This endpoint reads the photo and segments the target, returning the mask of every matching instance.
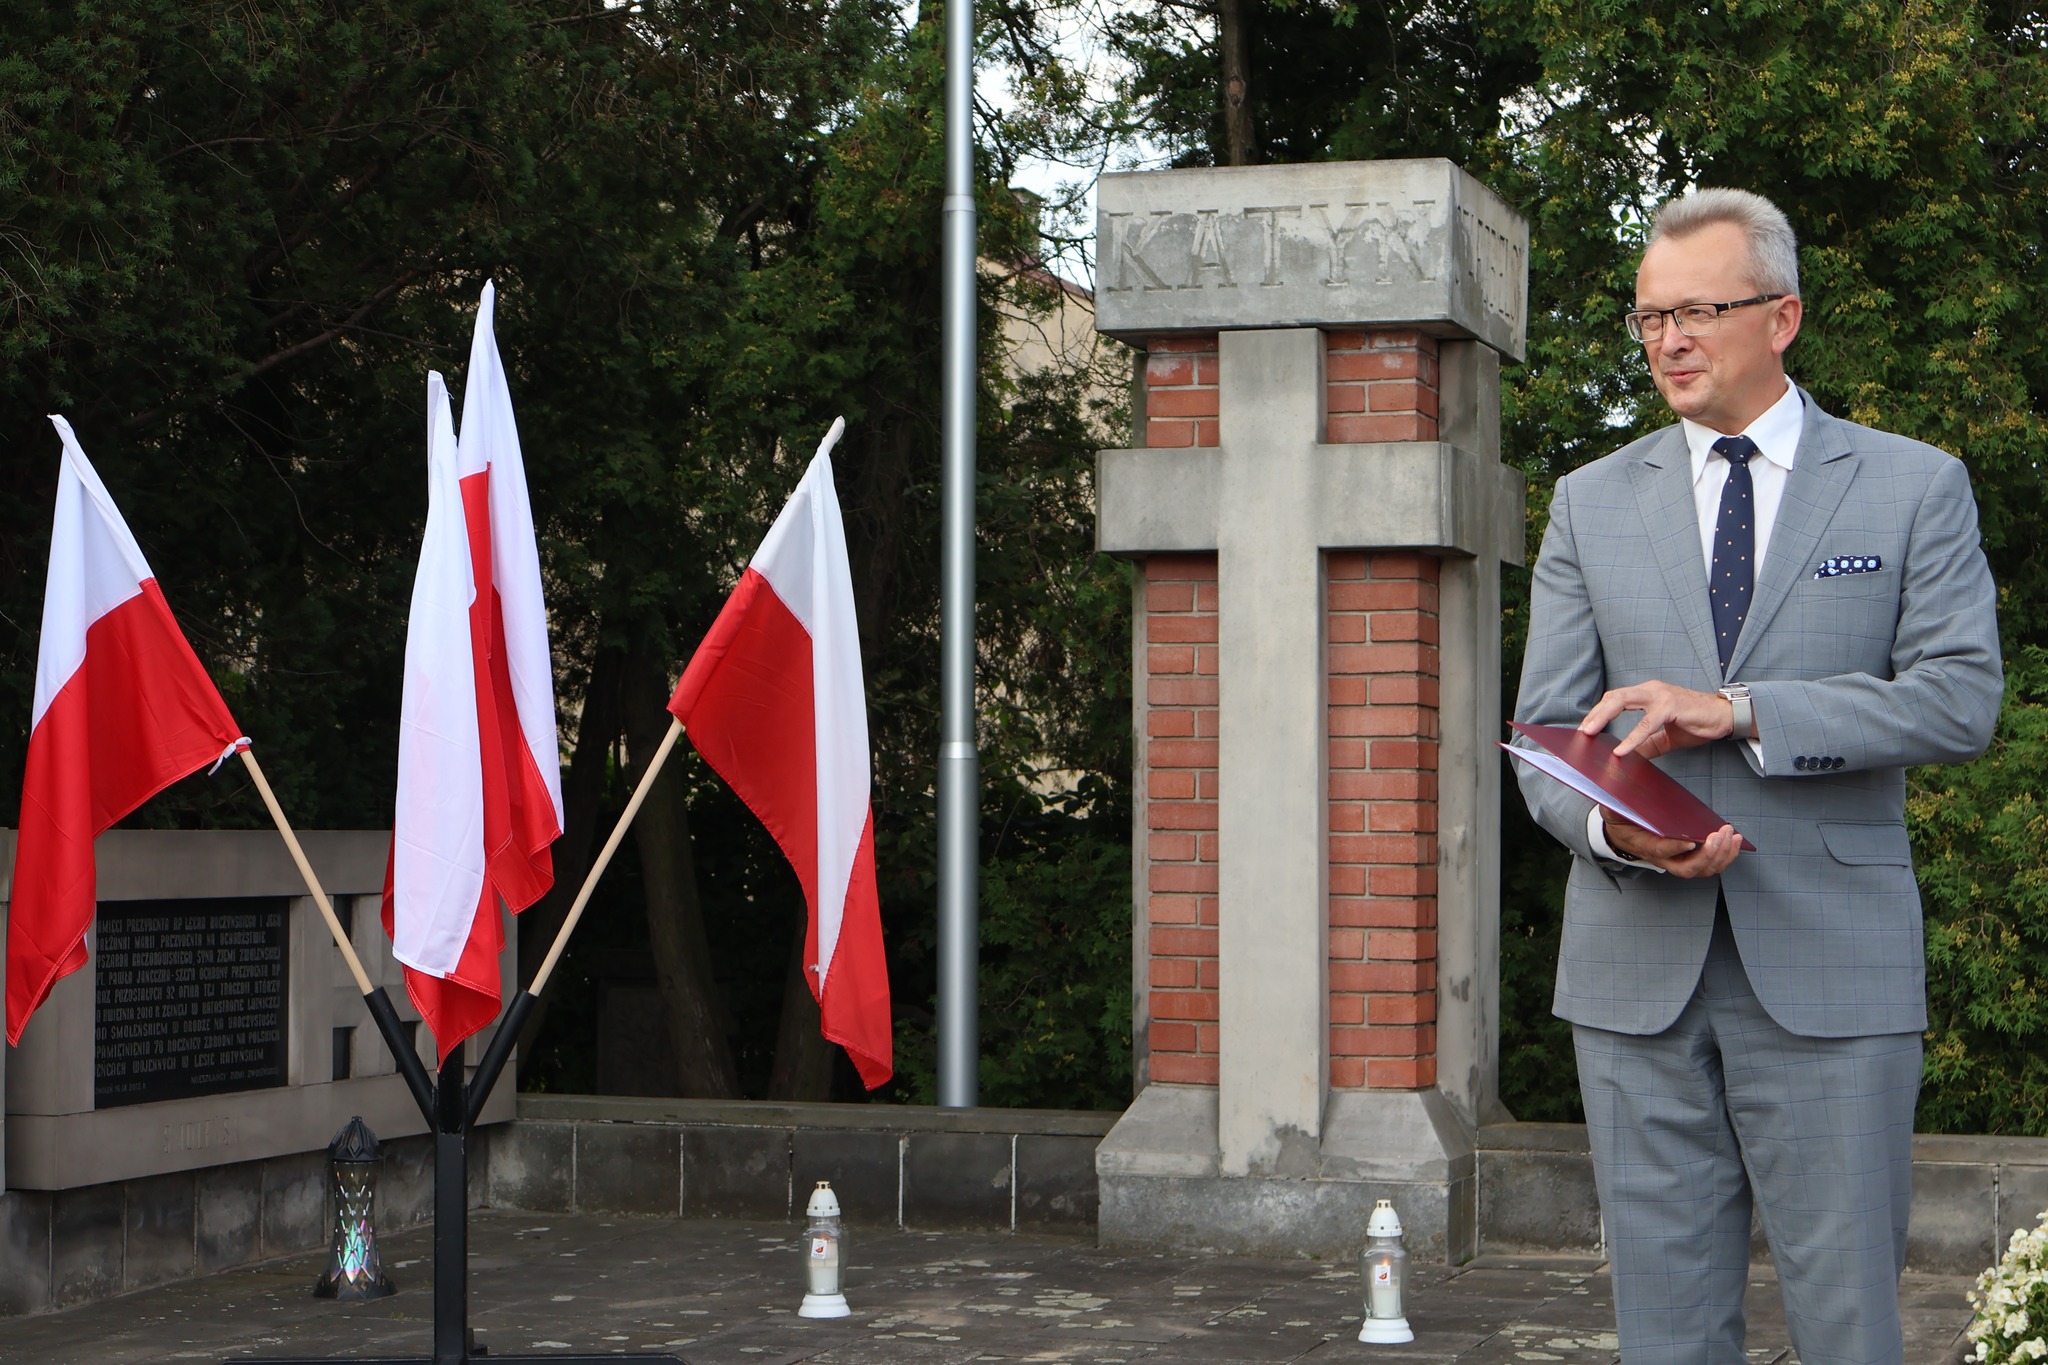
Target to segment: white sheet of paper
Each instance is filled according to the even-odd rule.
[[[1605,791],[1566,761],[1546,750],[1523,748],[1502,743],[1509,753],[1634,823],[1654,833],[1663,834],[1656,826]]]

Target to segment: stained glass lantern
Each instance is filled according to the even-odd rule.
[[[374,1228],[375,1203],[382,1162],[380,1143],[359,1115],[354,1117],[336,1134],[329,1147],[334,1222],[329,1269],[318,1279],[313,1292],[317,1297],[350,1300],[376,1299],[397,1291],[383,1271]]]

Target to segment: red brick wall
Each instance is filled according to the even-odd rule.
[[[1218,342],[1214,333],[1204,336],[1152,339],[1148,346],[1144,391],[1146,402],[1145,445],[1160,448],[1214,447],[1219,444]]]
[[[1147,914],[1147,1081],[1216,1084],[1218,1075],[1217,842],[1217,560],[1213,554],[1151,555],[1145,565],[1145,647],[1142,668],[1146,707],[1145,887]],[[1218,341],[1213,335],[1153,339],[1148,346],[1145,377],[1145,443],[1154,448],[1216,447],[1219,443]]]
[[[1334,331],[1325,333],[1326,441],[1332,443],[1399,441],[1433,441],[1438,439],[1438,359],[1436,339],[1412,330]]]
[[[1150,1081],[1215,1084],[1218,1076],[1217,657],[1217,569],[1214,555],[1154,555],[1146,561],[1146,860],[1149,1077]]]
[[[1435,1082],[1438,634],[1438,562],[1430,556],[1402,551],[1333,551],[1327,555],[1329,792],[1329,1003],[1331,1084],[1338,1088],[1420,1089]],[[1218,571],[1214,554],[1160,554],[1146,558],[1142,679],[1145,703],[1146,1082],[1216,1084],[1218,1076]],[[1436,341],[1415,331],[1326,333],[1326,441],[1436,440],[1438,379]],[[1215,336],[1152,340],[1144,385],[1147,446],[1182,449],[1219,444],[1218,349]]]
[[[1435,1082],[1437,783],[1439,679],[1438,560],[1412,552],[1335,551],[1326,556],[1329,770],[1329,999],[1332,1086],[1415,1089]]]

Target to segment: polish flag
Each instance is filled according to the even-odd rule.
[[[702,756],[764,822],[800,878],[809,909],[804,974],[820,1006],[823,1036],[845,1048],[869,1089],[883,1085],[893,1073],[891,1013],[874,866],[868,730],[848,556],[829,454],[845,427],[836,419],[806,473],[685,670],[669,706]]]
[[[498,736],[484,755],[486,790],[495,794],[486,803],[486,842],[490,871],[500,896],[516,913],[538,901],[554,885],[550,846],[563,830],[563,813],[551,652],[534,523],[508,383],[494,337],[495,288],[487,280],[480,301],[466,381],[459,444],[464,512],[472,565],[489,565],[488,584],[478,575],[478,599],[472,604],[472,637],[478,644],[478,702],[483,734]]]
[[[247,744],[224,702],[173,618],[146,559],[64,418],[52,415],[63,444],[7,930],[6,1035],[13,1045],[56,981],[87,962],[85,937],[95,909],[94,838],[173,782]]]
[[[441,375],[429,375],[429,510],[409,623],[392,855],[383,913],[411,998],[435,1035],[441,1058],[497,1017],[502,995],[498,964],[505,940],[499,900],[516,913],[537,901],[553,884],[550,844],[561,834],[562,814],[550,655],[535,535],[509,393],[492,332],[495,290],[487,283],[477,319],[459,444]]]

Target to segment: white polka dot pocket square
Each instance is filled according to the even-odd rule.
[[[1881,557],[1874,555],[1842,555],[1829,557],[1820,563],[1813,575],[1814,580],[1878,571],[1883,567]]]

